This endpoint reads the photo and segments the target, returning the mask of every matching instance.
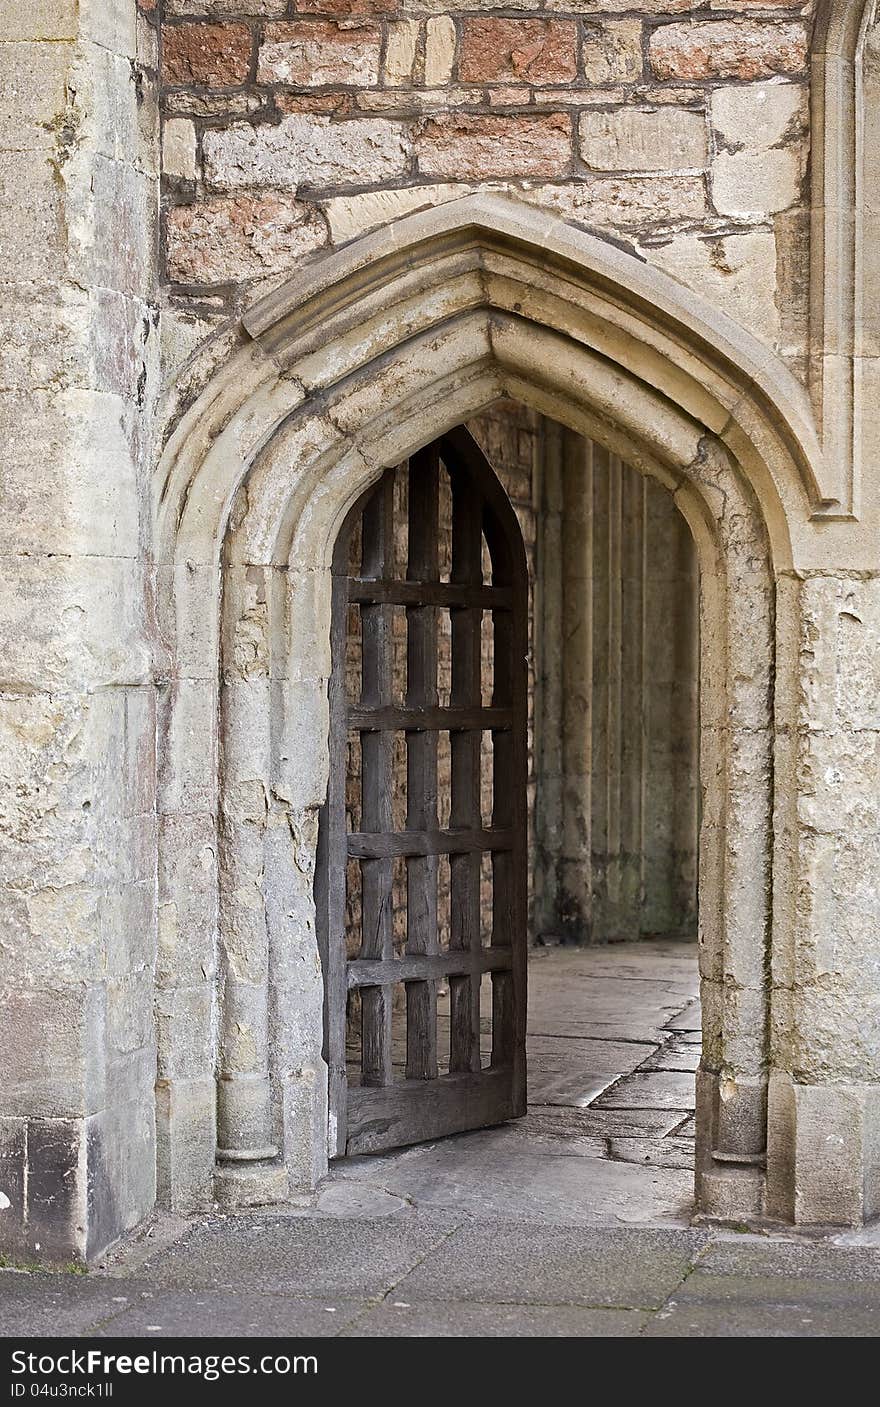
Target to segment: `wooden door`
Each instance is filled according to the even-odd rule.
[[[330,1156],[375,1151],[502,1122],[525,1113],[526,901],[527,573],[518,523],[508,498],[470,433],[458,427],[382,478],[351,511],[336,542],[333,572],[330,778],[322,820],[316,895],[325,987],[325,1053],[330,1073]]]

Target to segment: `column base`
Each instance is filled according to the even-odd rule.
[[[214,1193],[216,1201],[225,1209],[232,1209],[288,1202],[290,1191],[288,1169],[279,1162],[219,1164],[214,1173]]]
[[[880,1086],[871,1084],[806,1085],[797,1083],[788,1075],[774,1075],[769,1082],[767,1208],[769,1216],[802,1225],[833,1226],[857,1226],[880,1213]]]

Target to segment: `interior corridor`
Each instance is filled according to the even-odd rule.
[[[516,1219],[572,1225],[686,1223],[693,1208],[694,1074],[699,1058],[700,1024],[696,946],[692,941],[651,940],[580,947],[533,948],[529,965],[528,1114],[520,1121],[383,1154],[350,1158],[335,1163],[320,1199],[329,1207],[340,1199],[368,1207],[371,1194],[392,1194],[421,1206],[458,1208],[478,1217]]]

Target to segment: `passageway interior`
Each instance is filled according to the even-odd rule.
[[[513,402],[504,401],[467,425],[515,509],[528,567],[528,711],[523,780],[527,789],[528,1113],[519,1121],[471,1118],[472,1131],[334,1162],[332,1180],[364,1182],[426,1203],[465,1205],[476,1213],[641,1221],[681,1219],[693,1205],[694,1077],[701,1049],[696,953],[699,768],[698,575],[694,543],[670,493],[594,443]],[[387,641],[383,697],[398,710],[381,765],[388,797],[376,803],[375,740],[349,727],[345,808],[351,845],[380,856],[363,816],[382,815],[390,837],[388,859],[348,860],[345,915],[349,960],[363,958],[375,924],[387,926],[384,950],[397,957],[435,951],[423,963],[430,981],[396,981],[387,1016],[368,1007],[380,989],[349,985],[346,1049],[348,1096],[368,1107],[371,1085],[390,1089],[354,1151],[364,1150],[400,1091],[413,1093],[413,1021],[425,1026],[424,996],[429,993],[434,1083],[468,1069],[490,1076],[497,1061],[498,981],[483,959],[498,940],[499,881],[508,874],[489,850],[476,857],[470,894],[483,980],[440,976],[455,933],[463,856],[412,859],[412,817],[424,818],[415,787],[430,762],[430,823],[451,847],[464,750],[454,732],[406,733],[415,659],[424,681],[426,641],[437,658],[430,671],[431,707],[455,705],[464,608],[425,605],[446,599],[456,582],[456,477],[447,486],[442,467],[430,514],[440,527],[431,540],[432,574],[421,605],[348,605],[345,674],[351,719],[361,720],[379,638]],[[413,574],[415,472],[412,464],[385,487],[384,599],[395,601]],[[498,584],[485,541],[472,592],[485,595],[481,626],[473,595],[476,706],[497,709],[505,617],[489,607]],[[485,845],[498,821],[498,734],[476,714],[469,786],[476,834]],[[373,507],[347,549],[349,579],[360,603],[380,596],[362,583],[378,512]],[[469,1065],[461,1063],[462,995],[475,1000],[479,988],[479,1048]],[[427,881],[433,947],[415,946],[407,898],[423,902]],[[370,891],[379,864],[387,865],[384,912]],[[388,1020],[385,1073],[376,1066],[377,1035]]]
[[[693,1204],[694,1124],[694,1071],[699,1058],[700,1026],[697,970],[692,942],[655,939],[627,943],[535,949],[529,965],[528,1075],[530,1108],[525,1118],[501,1126],[376,1155],[345,1159],[333,1164],[332,1181],[385,1190],[424,1206],[457,1207],[478,1216],[570,1224],[675,1223],[687,1220]],[[484,1043],[488,1040],[488,1011],[484,1017]]]

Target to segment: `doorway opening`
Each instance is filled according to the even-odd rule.
[[[676,1170],[676,1195],[693,1170],[693,1082],[699,1051],[696,956],[699,701],[698,576],[694,540],[668,492],[602,448],[515,402],[506,400],[389,470],[352,508],[336,540],[333,584],[330,784],[322,823],[317,892],[326,982],[325,1053],[330,1071],[331,1156],[373,1153],[506,1123],[525,1114],[525,1058],[531,1109],[520,1132],[589,1147],[596,1155]],[[526,1021],[527,966],[531,1020]]]

